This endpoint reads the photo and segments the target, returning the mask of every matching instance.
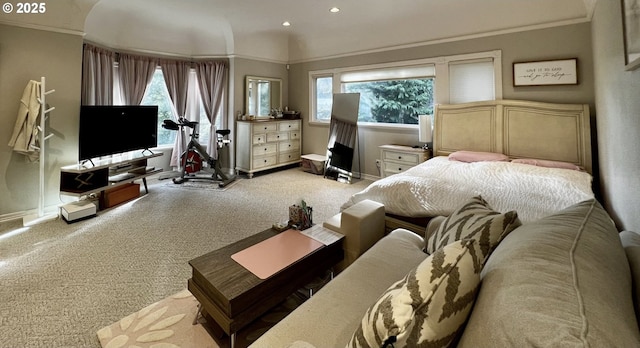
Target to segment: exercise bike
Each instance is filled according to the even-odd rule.
[[[219,160],[210,156],[202,145],[198,141],[199,136],[198,129],[198,122],[188,120],[182,117],[178,121],[178,123],[172,120],[164,120],[162,126],[163,128],[171,130],[179,130],[185,127],[191,128],[190,139],[186,149],[181,155],[181,165],[182,169],[179,177],[173,179],[173,183],[180,184],[191,179],[197,179],[219,181],[218,186],[223,187],[235,180],[235,176],[229,176],[223,172]],[[226,129],[216,130],[217,144],[217,148],[220,149],[232,142],[226,137],[230,134],[230,130]],[[206,172],[211,176],[200,176],[195,174],[203,171]],[[203,162],[208,163],[208,171],[203,166]]]

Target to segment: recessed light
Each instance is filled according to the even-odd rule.
[[[292,24],[288,21],[285,21],[281,24],[286,27],[287,27],[291,25]]]
[[[330,10],[330,12],[335,13],[339,12],[340,10],[340,9],[336,7],[332,7]]]

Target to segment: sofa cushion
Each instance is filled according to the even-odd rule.
[[[634,306],[636,313],[636,317],[640,319],[640,233],[632,231],[622,231],[619,235],[628,260],[631,272],[632,280],[632,289]]]
[[[634,313],[631,292],[631,277],[628,263],[616,229],[609,216],[596,200],[586,200],[560,212],[521,226],[505,237],[487,261],[482,272],[482,285],[472,313],[459,343],[459,347],[640,347],[640,337]]]
[[[441,345],[446,346],[454,339],[466,320],[474,301],[480,280],[477,264],[477,258],[472,255],[473,245],[478,242],[472,239],[457,241],[435,252],[402,279],[391,286],[381,296],[366,312],[361,324],[353,335],[348,347],[380,347],[387,343],[393,343],[393,347],[409,347]]]
[[[475,196],[469,202],[457,209],[443,221],[435,232],[429,237],[426,247],[426,252],[430,254],[448,244],[461,239],[474,239],[479,242],[474,245],[475,253],[480,260],[482,266],[489,255],[506,235],[521,224],[516,211],[512,211],[502,214],[492,210],[488,203],[480,196]]]
[[[362,319],[363,314],[389,286],[416,267],[428,256],[421,250],[425,241],[415,233],[402,229],[396,229],[383,238],[310,298],[253,343],[251,348],[262,348],[285,347],[298,340],[307,342],[319,348],[330,347],[344,347],[349,341]]]

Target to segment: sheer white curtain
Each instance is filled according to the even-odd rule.
[[[116,54],[112,51],[94,46],[90,44],[84,44],[83,49],[82,84],[81,101],[82,105],[113,105],[113,85],[114,81],[113,68]]]
[[[211,124],[209,140],[207,146],[209,154],[214,158],[218,158],[215,128],[216,120],[223,101],[226,89],[228,69],[226,61],[204,61],[196,62],[195,66],[201,98],[205,112]]]

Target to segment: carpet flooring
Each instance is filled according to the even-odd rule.
[[[322,222],[335,214],[350,195],[364,189],[371,181],[357,181],[349,186],[292,168],[241,180],[226,190],[199,190],[168,187],[165,181],[149,181],[149,194],[119,206],[100,212],[95,218],[72,224],[57,220],[26,228],[18,221],[0,223],[0,341],[0,347],[71,347],[100,348],[96,331],[165,298],[184,290],[191,273],[188,260],[268,228],[274,222],[288,219],[288,207],[304,199],[314,210],[314,222]]]

